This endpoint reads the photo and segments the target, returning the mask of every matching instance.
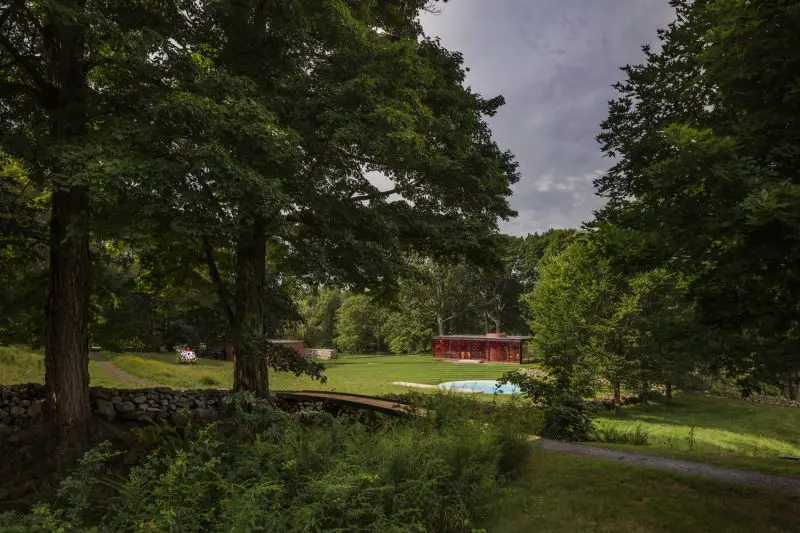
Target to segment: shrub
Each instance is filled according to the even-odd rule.
[[[643,445],[647,445],[649,440],[649,434],[640,423],[633,430],[622,430],[612,425],[596,428],[596,434],[597,440],[601,442],[621,444]]]
[[[542,411],[544,418],[541,435],[545,437],[562,440],[575,441],[593,440],[594,434],[594,427],[592,419],[590,406],[582,399],[578,393],[572,391],[569,383],[563,380],[558,380],[549,376],[544,377],[516,372],[510,372],[501,378],[501,382],[513,384]]]
[[[88,455],[81,469],[64,484],[55,502],[39,505],[27,516],[7,515],[0,517],[0,529],[7,527],[17,531],[123,530],[180,531],[260,530],[269,532],[320,531],[462,532],[474,530],[476,521],[529,454],[526,436],[517,429],[525,424],[519,417],[521,410],[496,406],[488,412],[474,404],[446,397],[427,416],[404,419],[381,418],[371,426],[355,418],[333,416],[323,412],[295,415],[271,409],[252,397],[237,395],[225,400],[230,417],[199,431],[187,444],[154,451],[121,477],[113,477],[97,466],[114,455],[106,445]]]

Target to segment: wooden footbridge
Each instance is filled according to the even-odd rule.
[[[414,410],[408,405],[377,397],[346,393],[315,391],[274,391],[273,395],[279,399],[300,402],[306,401],[321,402],[330,405],[362,409],[395,416],[426,415],[425,411],[420,409]]]

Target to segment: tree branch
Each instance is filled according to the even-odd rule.
[[[203,237],[203,244],[206,264],[208,269],[209,275],[217,288],[218,295],[225,309],[227,316],[232,324],[235,319],[235,313],[226,293],[213,253],[213,248],[208,238],[205,234]]]
[[[19,83],[0,83],[0,98],[6,99],[7,98],[11,98],[20,95],[26,95],[33,99],[38,99],[41,95],[41,93],[31,86]]]
[[[360,201],[376,199],[383,198],[387,197],[397,192],[400,188],[396,188],[386,191],[380,191],[376,193],[368,194],[349,198],[349,200],[354,201]]]
[[[0,31],[0,45],[5,48],[18,65],[25,70],[38,87],[40,91],[44,92],[48,85],[40,73],[28,59],[28,57],[20,53],[11,42],[7,35]]]

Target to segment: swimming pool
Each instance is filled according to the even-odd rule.
[[[514,394],[519,393],[518,387],[511,384],[505,384],[498,388],[497,381],[491,380],[469,380],[465,381],[455,381],[442,383],[438,385],[438,389],[460,392],[477,393],[492,394],[496,393],[501,394]]]

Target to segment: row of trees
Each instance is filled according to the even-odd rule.
[[[328,284],[309,288],[299,276],[285,276],[282,286],[270,294],[271,316],[281,319],[265,330],[271,335],[302,338],[308,346],[335,347],[347,352],[390,351],[396,353],[416,353],[429,351],[431,336],[438,334],[493,331],[528,333],[528,324],[520,312],[519,298],[534,286],[541,259],[562,250],[578,232],[571,230],[553,230],[524,238],[496,235],[493,264],[477,266],[464,261],[437,261],[417,255],[407,256],[392,294],[359,293]],[[91,300],[90,342],[109,350],[160,351],[181,344],[218,346],[230,340],[225,311],[219,303],[216,289],[202,265],[169,261],[169,255],[161,261],[119,242],[107,242],[102,246],[93,246],[94,278]],[[6,273],[17,277],[22,282],[3,285],[1,305],[9,310],[0,324],[0,342],[19,342],[42,346],[40,303],[46,292],[39,281],[46,272],[46,264],[31,265]]]
[[[289,278],[307,285],[345,286],[355,291],[393,289],[409,254],[482,260],[499,219],[515,215],[506,201],[518,176],[513,156],[497,147],[484,120],[504,104],[501,97],[486,99],[465,87],[462,57],[423,35],[417,15],[436,1],[264,0],[173,0],[113,2],[89,0],[11,0],[0,5],[0,157],[2,161],[0,248],[4,264],[3,334],[42,338],[45,349],[47,409],[64,445],[84,448],[89,420],[88,355],[90,330],[102,330],[103,323],[146,324],[152,336],[170,329],[159,317],[215,308],[203,321],[219,323],[236,347],[235,389],[269,393],[264,338],[281,327],[291,303],[285,296]],[[119,291],[148,311],[129,309],[115,316]],[[368,172],[382,172],[394,185],[381,191],[368,180]]]
[[[607,238],[620,235],[614,230],[606,228],[580,237],[561,253],[546,259],[542,266],[539,281],[533,290],[523,296],[533,335],[534,348],[559,383],[570,386],[581,395],[589,395],[606,386],[612,389],[615,399],[619,403],[622,388],[647,392],[653,384],[663,385],[670,400],[674,386],[682,387],[697,373],[711,370],[716,349],[709,331],[698,323],[695,304],[688,298],[688,282],[680,274],[661,268],[640,272],[627,272],[615,265]]]

